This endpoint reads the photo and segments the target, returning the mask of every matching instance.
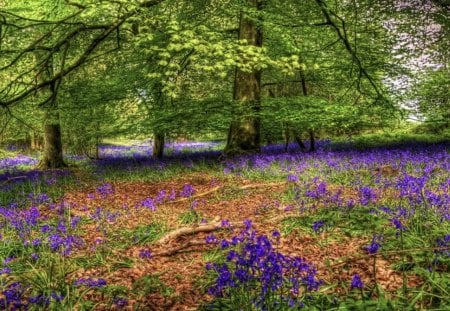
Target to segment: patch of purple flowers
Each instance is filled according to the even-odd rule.
[[[305,287],[307,291],[313,291],[319,288],[322,282],[316,278],[316,269],[302,258],[287,256],[277,251],[274,247],[271,240],[265,235],[257,235],[255,231],[249,231],[250,228],[245,230],[238,236],[236,236],[226,243],[221,243],[223,249],[225,248],[238,245],[237,249],[232,249],[228,251],[225,264],[207,264],[207,269],[217,272],[217,278],[215,284],[209,288],[209,293],[217,297],[227,296],[233,288],[243,287],[246,291],[254,293],[257,292],[259,299],[273,293],[290,293],[294,295],[306,294],[300,289]],[[264,304],[264,298],[260,303]]]

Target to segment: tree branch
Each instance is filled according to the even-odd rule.
[[[343,19],[335,13],[329,10],[324,0],[316,0],[317,4],[318,4],[325,19],[327,24],[333,28],[346,49],[349,53],[356,64],[359,70],[359,74],[357,88],[361,93],[361,88],[360,81],[363,76],[367,79],[379,98],[385,98],[377,85],[374,80],[363,65],[360,59],[355,50],[352,46],[347,35],[346,27],[344,19]],[[341,23],[341,27],[333,20],[332,16],[339,20]]]
[[[99,30],[102,32],[94,37],[91,42],[87,46],[84,51],[76,60],[66,67],[61,69],[50,78],[46,80],[28,87],[16,94],[10,92],[16,84],[21,83],[16,80],[5,86],[2,92],[5,94],[11,93],[10,97],[0,101],[0,107],[6,107],[17,103],[27,98],[40,89],[47,87],[56,83],[89,60],[91,55],[99,46],[104,41],[109,37],[117,32],[117,29],[121,27],[128,19],[138,13],[139,8],[149,8],[157,5],[165,0],[148,0],[140,3],[137,9],[126,13],[113,23],[108,25],[95,25],[87,26],[83,24],[72,31],[52,46],[48,48],[50,54],[47,59],[53,54],[59,51],[61,47],[65,45],[82,33]],[[34,41],[28,48],[23,51],[12,61],[7,65],[0,69],[4,70],[13,66],[25,56],[29,52],[35,51],[37,43],[44,38],[51,35],[51,32],[46,32],[38,41]],[[15,14],[1,10],[0,14]],[[19,78],[24,76],[22,73]],[[21,18],[19,15],[17,18]],[[68,20],[67,18],[62,20]]]

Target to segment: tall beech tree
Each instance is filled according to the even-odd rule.
[[[48,169],[61,168],[66,166],[63,157],[62,140],[60,120],[60,116],[58,108],[58,91],[59,85],[56,81],[47,87],[41,90],[44,92],[48,91],[50,94],[46,103],[46,108],[43,127],[44,129],[44,143],[43,154],[38,166],[40,169]],[[39,75],[41,80],[53,76],[53,57],[44,63],[42,71]]]
[[[258,114],[261,108],[261,69],[254,68],[249,72],[237,68],[235,74],[233,99],[240,102],[246,112],[243,116],[239,116],[231,122],[225,149],[225,153],[229,155],[248,152],[258,152],[260,149],[260,127],[261,123]],[[240,16],[239,31],[238,40],[245,40],[250,45],[258,47],[262,47],[263,41],[263,34],[262,23],[257,23],[260,21],[257,16],[250,16],[248,12],[241,11]],[[263,9],[264,4],[264,0],[246,0],[249,6],[259,12]]]

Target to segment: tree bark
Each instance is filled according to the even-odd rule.
[[[250,113],[246,115],[237,117],[232,122],[230,126],[227,140],[227,144],[224,151],[226,155],[232,155],[257,152],[260,152],[260,130],[261,124],[260,119],[256,114],[260,112],[261,88],[261,71],[255,69],[251,72],[246,72],[236,69],[235,74],[233,99],[240,102],[244,111],[249,111]],[[255,23],[254,19],[249,18],[245,13],[241,12],[239,30],[239,40],[245,39],[249,45],[260,47],[262,46],[262,30],[260,26]],[[248,5],[257,9],[261,11],[263,1],[259,0],[247,0]]]
[[[311,127],[308,131],[310,140],[310,145],[309,152],[313,152],[316,150],[315,145],[314,131]],[[308,96],[307,88],[306,83],[306,79],[304,73],[302,69],[300,69],[301,82],[302,90],[304,96]],[[306,149],[306,148],[307,147],[303,148]]]
[[[38,150],[42,150],[43,148],[43,138],[40,133],[33,131],[30,136],[30,144],[31,150],[35,151]]]
[[[38,166],[41,169],[49,169],[62,168],[67,166],[63,159],[62,143],[61,136],[61,130],[59,122],[52,121],[47,113],[46,119],[46,123],[44,125],[44,147],[43,156]]]
[[[47,110],[44,119],[44,145],[43,156],[38,165],[38,168],[45,170],[46,169],[62,168],[67,166],[63,158],[62,143],[60,123],[59,113],[57,109],[57,86],[55,81],[48,87],[41,90],[44,92],[50,92],[51,96]],[[38,78],[44,81],[46,77],[53,77],[53,66],[52,61],[49,61],[44,64],[45,68],[42,72],[38,73]]]
[[[156,131],[155,133],[154,131],[153,151],[153,154],[152,154],[154,158],[161,159],[163,158],[164,151],[165,137],[164,133]]]

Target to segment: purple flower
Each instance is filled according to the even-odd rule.
[[[80,286],[84,285],[84,286],[92,288],[101,288],[107,285],[107,281],[101,278],[95,279],[88,277],[90,278],[81,278],[75,281],[74,284],[76,286]]]
[[[13,256],[9,256],[11,257],[6,257],[3,261],[3,265],[7,265],[15,259],[15,257]]]
[[[191,197],[195,192],[194,188],[193,186],[189,184],[185,184],[182,191],[181,190],[180,196],[183,197]]]
[[[272,232],[272,237],[276,239],[279,239],[281,236],[280,232],[276,230]]]
[[[41,226],[41,232],[43,233],[47,233],[51,231],[51,227],[48,225],[45,225]]]
[[[41,295],[32,296],[28,298],[28,302],[31,304],[34,304],[40,306],[48,306],[50,302],[50,298],[40,294]]]
[[[377,196],[374,190],[371,188],[367,186],[364,186],[359,189],[359,197],[361,205],[365,206],[372,202],[373,202],[376,200]]]
[[[283,255],[275,250],[270,239],[264,235],[259,236],[252,232],[243,231],[239,236],[234,236],[231,240],[231,244],[238,247],[229,251],[226,257],[227,264],[220,265],[208,263],[206,267],[209,270],[214,270],[218,275],[215,284],[207,291],[214,296],[224,296],[227,292],[227,288],[241,287],[245,290],[255,290],[255,284],[257,284],[257,290],[260,291],[259,295],[266,296],[268,292],[291,292],[295,294],[300,292],[300,288],[304,285],[308,291],[317,290],[322,282],[316,279],[316,271],[314,267],[298,257],[291,257]],[[275,237],[279,236],[279,232],[275,232]]]
[[[16,310],[20,310],[22,306],[25,307],[26,305],[22,303],[23,294],[25,290],[24,286],[20,283],[19,282],[15,282],[8,285],[5,290],[2,291],[3,297],[0,301],[0,308],[4,310],[9,310],[7,309]]]
[[[208,244],[215,244],[217,243],[217,239],[215,235],[213,234],[209,234],[211,235],[206,236],[205,241]]]
[[[156,206],[155,201],[151,198],[149,197],[145,199],[141,202],[141,206],[142,206],[151,210],[151,211],[155,211],[156,210]]]
[[[228,241],[226,240],[222,240],[221,243],[221,248],[224,249],[228,248],[230,245]]]
[[[404,226],[399,218],[395,218],[395,217],[390,219],[391,222],[397,230],[402,231],[406,230],[405,229],[405,226]]]
[[[252,221],[248,219],[245,219],[247,220],[243,220],[245,221],[243,222],[245,226],[245,230],[249,231],[248,230],[252,227]]]
[[[74,216],[71,220],[71,227],[74,228],[76,227],[79,222],[80,222],[81,218],[80,216]]]
[[[116,297],[113,299],[113,303],[116,307],[121,308],[122,308],[128,305],[128,300],[126,298],[120,297]]]
[[[439,248],[442,248],[442,250],[437,250],[434,252],[438,255],[443,255],[450,256],[450,234],[446,234],[443,238],[438,238],[436,239],[436,243]]]
[[[313,222],[312,229],[315,233],[319,233],[323,231],[325,226],[325,222],[322,220],[318,221]]]
[[[156,197],[156,203],[161,203],[165,200],[167,195],[166,194],[166,190],[162,189],[164,190],[160,190]]]
[[[358,274],[354,274],[352,280],[351,285],[351,289],[355,288],[362,289],[364,288],[364,284],[359,275]]]
[[[364,247],[364,249],[366,249],[369,254],[376,254],[381,246],[381,244],[377,241],[379,241],[383,238],[382,237],[381,235],[373,235],[373,238],[370,245]]]
[[[101,198],[105,198],[109,195],[114,193],[114,189],[112,185],[108,183],[104,183],[106,184],[103,184],[97,188],[97,192],[103,197]]]
[[[10,274],[11,273],[11,269],[8,267],[4,267],[0,269],[0,275],[6,274]]]
[[[152,254],[150,250],[148,249],[141,249],[139,253],[139,257],[143,259],[148,259],[152,257]]]
[[[299,177],[295,175],[291,174],[289,174],[287,178],[289,182],[295,183],[299,181]]]
[[[176,193],[174,189],[171,189],[171,191],[169,195],[169,200],[172,201],[176,199]]]

